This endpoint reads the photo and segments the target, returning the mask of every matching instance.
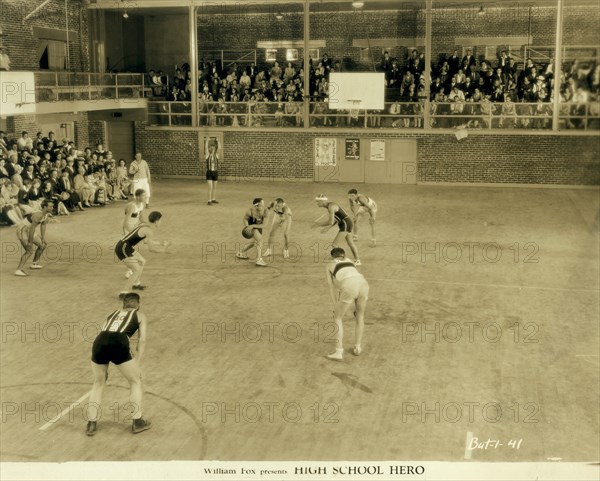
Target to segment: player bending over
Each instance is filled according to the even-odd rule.
[[[143,391],[140,364],[145,348],[147,332],[147,321],[145,315],[139,311],[140,299],[139,294],[130,292],[122,295],[123,304],[121,309],[114,311],[107,319],[93,343],[91,363],[94,382],[90,396],[89,403],[97,409],[85,411],[91,414],[87,424],[86,433],[89,437],[96,434],[103,391],[108,375],[108,367],[110,362],[114,363],[130,385],[130,402],[134,409],[132,425],[132,432],[135,434],[151,428],[151,422],[142,418],[142,403]],[[137,356],[134,358],[130,350],[130,339],[138,330]]]
[[[261,198],[255,198],[253,201],[252,207],[247,210],[243,219],[244,229],[248,228],[252,230],[252,242],[243,247],[241,251],[237,252],[236,257],[239,259],[248,259],[246,252],[254,246],[257,248],[257,256],[256,265],[263,267],[267,265],[262,258],[262,247],[263,243],[262,238],[262,230],[264,227],[265,218],[268,212],[265,206],[264,200]]]
[[[369,292],[369,286],[365,278],[360,274],[351,260],[345,257],[345,251],[341,248],[337,247],[331,250],[332,261],[327,264],[326,273],[330,294],[334,307],[334,318],[337,328],[337,336],[336,351],[326,356],[328,359],[340,361],[343,359],[343,318],[349,307],[354,307],[354,313],[356,321],[355,334],[355,343],[353,349],[354,355],[359,356],[362,350],[361,345],[364,327],[364,318]]]
[[[345,239],[355,258],[355,265],[360,266],[361,264],[359,257],[357,248],[354,243],[352,237],[353,223],[349,215],[337,204],[333,202],[329,202],[327,197],[323,194],[315,198],[318,206],[326,208],[328,210],[329,216],[327,220],[320,223],[315,221],[318,225],[323,226],[322,233],[326,233],[330,228],[336,225],[338,226],[339,230],[333,241],[333,247],[339,247],[342,239]]]
[[[358,229],[360,220],[367,212],[369,215],[369,221],[371,228],[371,247],[375,247],[376,243],[375,225],[377,210],[377,204],[373,199],[358,193],[357,189],[352,189],[348,191],[349,206],[354,216],[354,240],[358,239]]]
[[[170,245],[168,241],[157,241],[152,239],[154,232],[159,226],[162,215],[160,212],[155,211],[150,213],[148,219],[148,223],[140,223],[134,230],[118,241],[115,248],[115,252],[119,260],[123,262],[128,269],[132,271],[131,279],[132,285],[131,289],[136,290],[142,290],[147,287],[142,285],[140,280],[146,261],[142,255],[137,250],[137,245],[142,241],[148,245],[151,252],[169,252],[165,249]]]
[[[24,249],[24,253],[22,255],[16,271],[14,275],[21,276],[27,276],[23,269],[35,246],[36,248],[33,260],[30,269],[42,269],[43,265],[40,265],[39,261],[47,245],[45,239],[46,225],[51,215],[53,208],[53,204],[47,200],[43,200],[40,205],[41,210],[31,213],[25,215],[23,221],[16,226],[16,233],[17,237]],[[36,230],[39,225],[40,229],[40,236],[36,235]]]

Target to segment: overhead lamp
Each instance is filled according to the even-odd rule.
[[[284,17],[282,13],[281,12],[277,12],[275,16],[276,19],[278,20],[282,20]]]
[[[129,17],[129,16],[127,12],[128,11],[125,11],[122,16],[124,19],[128,19]]]
[[[364,2],[360,1],[353,1],[352,3],[352,7],[356,9],[362,8],[364,6]]]
[[[485,15],[485,10],[483,5],[481,5],[478,11],[478,15],[481,16]]]

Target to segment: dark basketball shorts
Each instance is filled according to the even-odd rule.
[[[214,181],[218,181],[218,171],[207,170],[206,173],[206,180]]]
[[[123,260],[128,257],[131,257],[135,251],[133,247],[126,243],[121,241],[119,241],[116,246],[115,249],[115,253],[118,259],[122,261]]]
[[[128,336],[124,333],[120,333],[101,331],[94,341],[92,348],[92,355],[91,359],[94,363],[104,365],[110,362],[118,365],[133,359],[130,349]]]
[[[348,217],[338,222],[339,231],[341,232],[345,232],[350,233],[353,231],[353,225],[352,220]]]

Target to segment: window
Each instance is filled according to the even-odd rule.
[[[298,49],[287,49],[286,52],[286,60],[289,61],[294,61],[298,60]]]
[[[39,62],[40,69],[59,70],[66,70],[66,42],[54,40],[41,40],[40,51],[41,49],[41,54]]]
[[[265,58],[267,62],[273,62],[277,60],[277,49],[266,49],[265,54]]]

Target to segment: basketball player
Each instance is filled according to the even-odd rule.
[[[353,223],[350,217],[341,206],[333,202],[329,202],[327,197],[323,194],[315,198],[318,206],[328,209],[329,219],[317,225],[324,226],[321,230],[322,233],[326,233],[329,229],[335,225],[338,225],[339,231],[334,239],[333,244],[334,247],[339,247],[341,241],[344,237],[355,258],[355,265],[360,266],[361,264],[359,257],[357,248],[354,243],[352,237]]]
[[[144,266],[146,261],[137,250],[136,246],[143,241],[148,244],[150,252],[167,252],[159,248],[161,246],[165,248],[170,244],[166,241],[161,242],[152,239],[154,232],[159,226],[162,215],[160,212],[152,211],[148,218],[148,223],[141,223],[125,236],[116,244],[115,251],[117,257],[121,261],[132,271],[131,277],[133,290],[142,290],[146,288],[140,281]]]
[[[134,200],[128,203],[125,210],[125,213],[122,225],[124,236],[130,232],[141,223],[141,214],[147,202],[147,197],[146,192],[142,189],[136,189],[134,196]],[[130,268],[124,276],[128,279],[134,273]]]
[[[151,193],[150,188],[151,177],[149,167],[146,161],[142,157],[142,153],[137,152],[134,159],[129,168],[129,172],[132,176],[133,174],[132,189],[134,193],[138,189],[142,189],[147,193],[146,206],[147,208],[149,205]]]
[[[217,182],[218,182],[218,169],[219,163],[218,150],[219,146],[217,140],[208,147],[209,142],[207,138],[205,141],[206,163],[206,176],[208,187],[208,205],[218,204],[218,202],[215,198]]]
[[[377,209],[377,204],[373,199],[358,193],[357,189],[352,189],[348,191],[348,196],[350,208],[354,215],[354,240],[358,239],[358,226],[360,218],[368,211],[369,217],[369,221],[371,228],[371,247],[376,247],[375,224]]]
[[[369,286],[365,278],[360,274],[351,260],[345,257],[345,251],[341,248],[337,247],[331,250],[332,261],[326,265],[326,274],[331,298],[334,305],[334,318],[337,328],[337,338],[336,351],[326,356],[328,359],[340,361],[343,359],[343,318],[348,309],[353,305],[356,322],[355,333],[355,342],[352,353],[357,356],[363,351],[361,345],[364,327],[364,318],[369,292]]]
[[[244,226],[250,226],[253,230],[253,241],[248,244],[240,251],[235,255],[239,259],[248,259],[246,252],[254,246],[257,248],[257,256],[256,265],[263,267],[267,265],[262,258],[262,230],[264,227],[264,223],[267,212],[263,198],[255,198],[253,201],[252,207],[248,209],[243,219]]]
[[[139,294],[130,292],[122,295],[123,307],[113,312],[107,319],[93,343],[91,363],[94,382],[88,403],[96,407],[94,415],[87,411],[90,418],[87,424],[86,433],[89,437],[96,433],[103,391],[108,375],[108,367],[110,362],[114,363],[129,383],[130,387],[130,402],[135,410],[133,414],[132,431],[135,434],[151,428],[152,423],[142,417],[142,402],[143,392],[140,365],[145,349],[147,330],[147,321],[145,315],[139,311],[140,299]],[[134,359],[130,349],[130,339],[138,331],[137,355]]]
[[[25,215],[23,221],[17,225],[16,235],[24,249],[24,252],[21,257],[19,264],[15,273],[16,276],[28,276],[22,269],[33,252],[34,245],[37,247],[34,255],[33,262],[30,267],[32,269],[42,269],[43,266],[38,263],[46,246],[45,236],[46,230],[46,225],[51,215],[53,208],[53,203],[45,199],[40,204],[41,210],[31,213]],[[40,236],[36,235],[36,230],[39,225],[40,229]]]
[[[292,211],[282,198],[278,198],[267,207],[273,212],[267,250],[263,255],[266,257],[271,254],[271,250],[270,246],[273,245],[273,239],[276,232],[281,228],[283,229],[284,241],[283,258],[289,258],[289,234],[291,229],[292,217]]]
[[[147,201],[147,197],[146,192],[142,189],[137,189],[135,192],[135,197],[133,201],[129,202],[126,206],[124,218],[122,224],[123,232],[124,236],[130,232],[141,223],[141,213],[144,209]]]

